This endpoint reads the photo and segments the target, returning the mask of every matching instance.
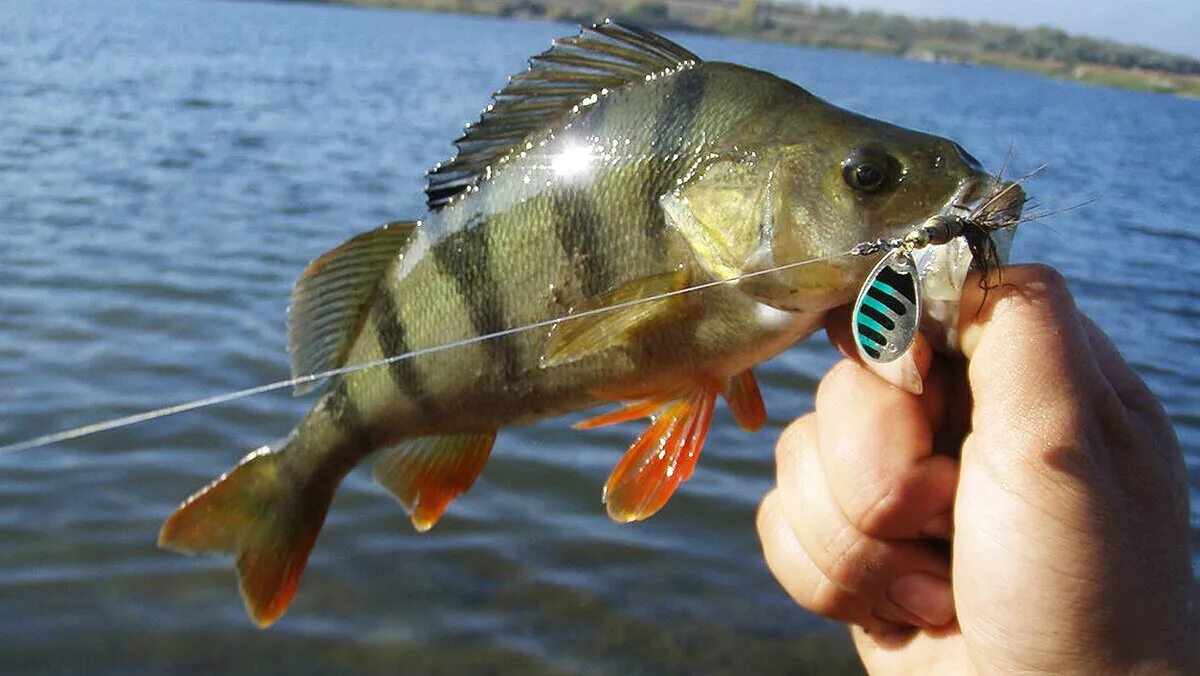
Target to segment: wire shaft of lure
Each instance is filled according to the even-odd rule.
[[[931,245],[945,244],[962,234],[972,222],[969,218],[951,215],[938,215],[928,219],[922,224],[902,235],[894,238],[882,238],[869,242],[860,243],[851,250],[855,255],[865,256],[884,251],[892,251],[904,248],[909,252]]]
[[[851,256],[870,255],[873,251],[861,252],[862,243],[852,249],[840,253],[774,266],[724,279],[710,281],[662,293],[498,331],[470,338],[445,343],[365,362],[361,362],[329,370],[190,401],[55,432],[0,446],[0,456],[80,438],[169,416],[192,411],[298,385],[323,381],[334,377],[507,336],[618,310],[645,303],[738,282],[742,280]]]

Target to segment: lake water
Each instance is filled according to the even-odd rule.
[[[351,235],[388,220],[422,215],[422,173],[452,150],[449,142],[525,59],[574,26],[306,5],[178,1],[5,0],[0,12],[0,443],[287,377],[283,317],[291,282],[308,260]],[[841,630],[796,608],[765,570],[752,523],[756,504],[773,479],[772,448],[780,426],[810,407],[813,385],[836,357],[819,336],[759,369],[771,425],[757,436],[739,432],[721,410],[697,473],[658,517],[637,526],[613,525],[599,502],[601,484],[635,432],[632,426],[579,434],[563,419],[502,432],[483,478],[431,534],[417,536],[393,499],[357,471],[341,488],[290,613],[268,632],[254,629],[244,615],[228,558],[181,556],[155,548],[156,529],[177,502],[256,446],[282,436],[311,404],[281,391],[0,459],[0,671],[188,672],[237,670],[563,673],[775,673],[855,669]],[[1064,207],[1096,195],[1098,203],[1023,229],[1013,258],[1051,263],[1064,271],[1083,306],[1111,336],[1165,404],[1188,451],[1195,523],[1200,479],[1200,312],[1199,237],[1200,102],[1081,86],[1001,71],[687,35],[674,37],[705,58],[740,62],[780,74],[845,107],[954,138],[994,169],[1012,145],[1015,171],[1048,165],[1027,189],[1040,204]]]

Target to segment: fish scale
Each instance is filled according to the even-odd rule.
[[[399,499],[419,532],[430,529],[484,468],[499,428],[614,402],[623,407],[580,423],[590,428],[647,417],[652,421],[617,464],[601,492],[609,515],[618,522],[645,519],[663,507],[696,465],[718,395],[729,403],[740,426],[754,431],[766,415],[751,368],[819,328],[830,309],[852,300],[871,262],[838,256],[856,244],[893,236],[945,209],[991,179],[963,160],[954,142],[879,122],[832,106],[779,77],[732,64],[711,63],[653,33],[607,21],[557,42],[511,82],[456,143],[459,155],[431,171],[426,192],[430,211],[419,221],[391,223],[353,238],[313,261],[297,283],[289,312],[289,349],[295,375],[360,364],[460,341],[466,344],[340,375],[283,444],[250,453],[235,469],[189,498],[163,525],[159,544],[183,552],[235,552],[242,596],[254,622],[268,626],[286,611],[339,482],[361,459],[378,455],[373,477]],[[473,341],[483,336],[544,321],[550,328]],[[690,286],[737,277],[740,281],[679,295]],[[775,263],[812,260],[815,264],[774,271]]]

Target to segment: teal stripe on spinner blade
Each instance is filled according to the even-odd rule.
[[[895,313],[885,305],[872,297],[869,294],[864,296],[863,301],[864,305],[869,306],[886,315],[890,314],[894,315]]]
[[[873,288],[904,304],[912,302],[907,295],[903,294],[898,290],[882,280],[876,279],[872,285]],[[901,310],[899,314],[904,314],[905,310]]]
[[[870,347],[877,350],[886,346],[877,342],[869,336],[860,333],[858,342],[865,347]]]
[[[857,316],[857,321],[862,324],[874,330],[880,334],[886,337],[889,332],[889,330],[868,316],[861,312],[859,312]]]

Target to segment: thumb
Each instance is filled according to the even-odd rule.
[[[1036,634],[1052,635],[1050,624],[1057,623],[1060,637],[1087,624],[1062,609],[1070,607],[1079,614],[1104,612],[1097,602],[1105,543],[1104,523],[1112,523],[1111,478],[1103,444],[1092,442],[1104,435],[1105,391],[1116,401],[1092,354],[1080,316],[1062,276],[1044,265],[1005,268],[1003,283],[984,292],[974,283],[965,288],[960,333],[973,405],[970,431],[962,445],[959,490],[955,507],[954,571],[956,604],[965,635],[980,631],[990,616],[1014,626],[1019,620],[1039,625]],[[1009,609],[1012,595],[1029,588],[1041,589],[1040,595],[1024,598],[1020,609]],[[974,636],[994,650],[1003,650],[1003,635]],[[1079,645],[1088,645],[1083,636],[1075,636]],[[1034,650],[1050,650],[1049,643]]]
[[[1105,434],[1104,424],[1124,417],[1119,400],[1102,371],[1089,344],[1084,324],[1061,274],[1046,266],[1030,265],[1005,268],[1003,283],[985,291],[970,282],[964,289],[960,334],[961,348],[968,361],[967,376],[972,405],[970,432],[962,445],[962,483],[955,519],[959,524],[983,517],[995,532],[1009,532],[1013,546],[1024,546],[1033,531],[1056,540],[1055,549],[1074,543],[1077,553],[1087,549],[1103,494],[1111,487],[1105,443],[1093,443]]]
[[[1003,425],[1008,435],[1031,435],[1041,438],[1060,438],[1078,433],[1078,422],[1090,415],[1096,399],[1113,392],[1092,351],[1083,321],[1061,273],[1042,265],[1025,265],[1005,268],[1002,283],[985,291],[970,279],[964,287],[960,323],[960,347],[970,363],[968,376],[976,406],[975,431],[987,431],[991,426]],[[1047,425],[1058,425],[1067,429],[1049,429]]]

